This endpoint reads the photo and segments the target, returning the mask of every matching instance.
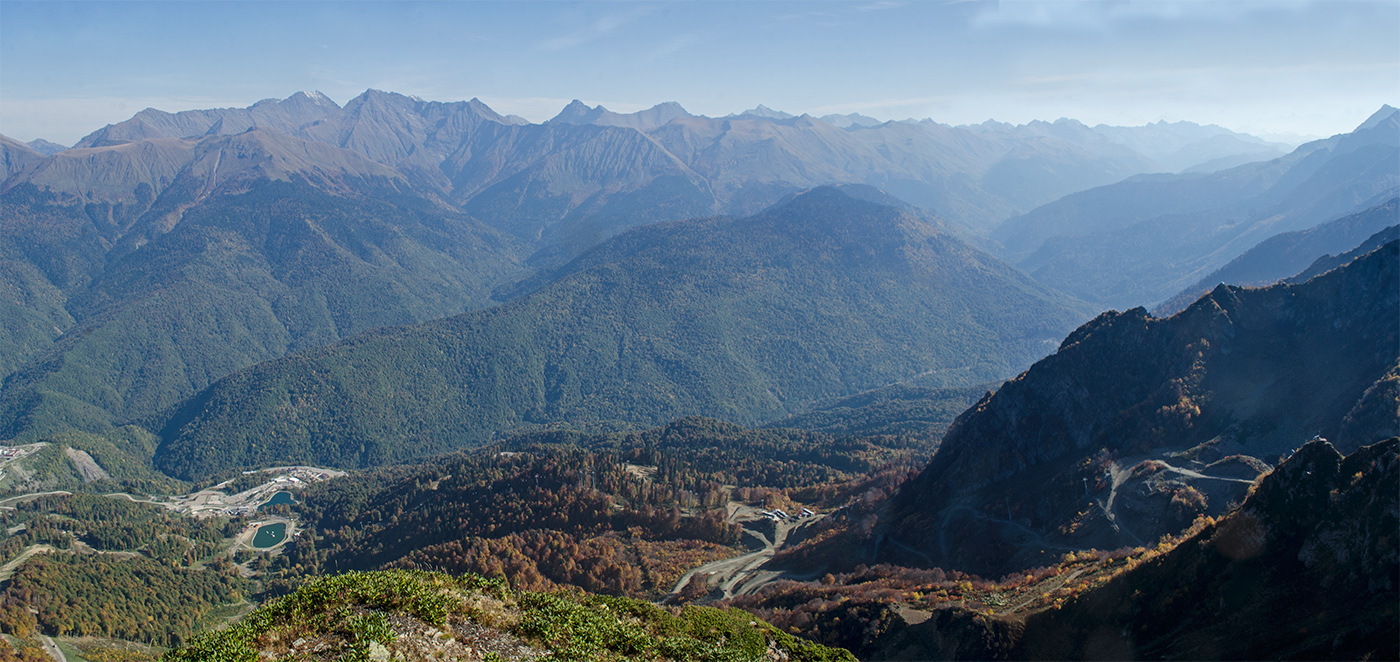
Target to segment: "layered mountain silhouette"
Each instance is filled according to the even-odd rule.
[[[1400,192],[1400,110],[1386,106],[1352,132],[1305,144],[1285,157],[1208,174],[1143,175],[1115,184],[1073,194],[999,225],[991,235],[1006,249],[999,254],[1046,283],[1101,306],[1122,308],[1154,304],[1174,295],[1271,235],[1310,228],[1318,224],[1382,204]]]
[[[627,216],[637,201],[620,201],[618,211],[608,207],[612,197],[648,188],[671,196],[665,185],[648,185],[653,179],[673,180],[672,169],[656,170],[637,154],[631,131],[652,137],[685,167],[704,174],[691,203],[671,210],[670,220],[711,213],[752,213],[795,191],[829,183],[861,183],[883,187],[954,222],[977,228],[1071,192],[1167,167],[1125,145],[1136,145],[1157,154],[1165,143],[1180,149],[1191,140],[1231,135],[1244,147],[1217,149],[1202,156],[1239,156],[1255,144],[1217,127],[1087,127],[1071,120],[1015,126],[993,123],[972,127],[950,127],[929,121],[884,123],[857,114],[826,116],[830,121],[757,108],[724,118],[697,118],[673,102],[628,115],[574,101],[545,125],[532,125],[499,115],[478,101],[439,103],[370,89],[341,107],[317,92],[300,92],[285,99],[267,99],[249,107],[168,113],[150,108],[79,140],[77,148],[107,147],[162,138],[196,138],[240,133],[254,127],[350,149],[376,162],[391,166],[464,206],[485,192],[488,196],[467,210],[491,223],[490,213],[533,216],[533,226],[586,224],[600,217]],[[553,204],[506,210],[501,206],[509,194],[548,194]],[[558,147],[588,141],[585,151],[560,158]],[[689,122],[691,129],[655,135],[675,121]],[[630,226],[624,218],[602,221],[615,232]],[[617,130],[587,133],[587,140],[571,134],[587,126]],[[621,163],[628,166],[603,178],[588,178],[593,169],[618,170]],[[763,185],[736,188],[733,181],[762,181]],[[568,228],[554,236],[568,239],[576,234]]]
[[[365,467],[483,443],[496,433],[531,424],[617,420],[648,425],[695,413],[748,424],[807,409],[811,403],[922,375],[946,384],[978,383],[1032,362],[1088,311],[958,240],[946,229],[906,210],[857,199],[834,188],[822,188],[800,195],[761,214],[744,219],[714,218],[652,225],[629,231],[593,249],[554,275],[548,285],[502,306],[417,326],[369,333],[337,346],[259,365],[223,379],[184,405],[164,424],[157,465],[178,476],[196,476],[237,466],[292,462]]]
[[[1342,261],[1338,257],[1359,248],[1363,254],[1397,238],[1397,226],[1400,222],[1400,199],[1393,198],[1387,202],[1362,212],[1327,222],[1306,230],[1284,233],[1270,237],[1152,310],[1154,315],[1164,317],[1178,312],[1220,283],[1245,286],[1262,286],[1291,277],[1302,276],[1297,283],[1346,263],[1358,256],[1352,255]],[[1321,259],[1316,270],[1310,267]]]
[[[1289,145],[1269,142],[1256,137],[1231,131],[1215,125],[1202,125],[1185,121],[1173,122],[1159,121],[1140,127],[1124,127],[1099,124],[1093,127],[1094,131],[1151,159],[1168,172],[1193,172],[1208,173],[1252,162],[1269,160],[1284,156],[1291,150]]]
[[[1399,243],[1392,242],[1346,265],[1298,285],[1282,284],[1260,289],[1220,286],[1176,316],[1156,320],[1141,309],[1106,313],[1072,333],[1057,351],[959,416],[923,473],[904,487],[889,518],[883,556],[905,562],[956,568],[994,575],[1038,565],[1066,550],[1144,545],[1183,528],[1200,514],[1221,515],[1243,499],[1254,477],[1305,440],[1321,434],[1345,453],[1400,432],[1396,385],[1400,368]]]
[[[0,436],[32,438],[65,429],[100,431],[110,425],[147,421],[235,370],[385,326],[424,322],[526,295],[572,275],[576,257],[629,228],[720,213],[747,216],[818,184],[862,182],[941,215],[964,233],[1072,191],[1160,168],[1126,142],[1072,121],[954,128],[929,121],[881,123],[854,115],[827,121],[758,108],[726,119],[695,116],[673,103],[626,115],[576,102],[544,125],[502,116],[477,100],[444,104],[371,89],[342,106],[315,92],[234,108],[167,113],[149,108],[48,156],[14,140],[0,140],[4,180],[0,184],[0,271],[9,287],[0,304]],[[1000,379],[1035,357],[992,353],[974,380]],[[810,397],[817,401],[885,383],[842,378],[841,388],[816,388]],[[751,409],[779,415],[802,410],[786,405]],[[1386,131],[1385,121],[1374,120],[1369,130]]]
[[[12,175],[23,171],[26,167],[42,160],[45,156],[28,145],[4,136],[0,134],[0,178],[6,179]]]

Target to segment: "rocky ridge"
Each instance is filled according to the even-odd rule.
[[[1140,309],[1106,313],[1070,334],[1059,350],[972,407],[955,421],[928,467],[902,490],[888,519],[887,536],[896,543],[880,548],[889,560],[958,568],[994,575],[1036,565],[1067,550],[1143,545],[1184,527],[1199,514],[1221,515],[1242,498],[1254,472],[1289,452],[1298,441],[1321,433],[1348,452],[1393,432],[1400,410],[1393,398],[1397,352],[1397,243],[1393,242],[1348,265],[1301,284],[1255,289],[1221,286],[1180,314],[1160,321]]]

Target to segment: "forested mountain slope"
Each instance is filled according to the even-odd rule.
[[[169,138],[64,151],[25,170],[29,180],[0,194],[0,271],[11,285],[0,311],[9,323],[0,328],[4,382],[0,389],[0,437],[44,434],[74,428],[96,431],[161,411],[238,368],[382,326],[426,321],[485,305],[493,288],[518,271],[517,248],[508,238],[416,189],[394,170],[333,146],[295,139],[265,128],[191,141]],[[63,190],[40,183],[65,181]]]
[[[626,233],[587,253],[543,289],[504,305],[423,325],[370,333],[332,348],[265,363],[227,378],[186,403],[164,426],[157,465],[176,475],[200,475],[228,467],[297,461],[343,466],[368,466],[486,442],[495,433],[528,424],[615,419],[648,425],[695,413],[750,423],[805,409],[814,401],[858,392],[923,373],[952,385],[999,378],[1034,360],[1088,312],[1082,305],[1053,293],[918,216],[826,188],[808,192],[754,217],[704,219],[650,226]]]
[[[1400,369],[1398,245],[1395,241],[1345,266],[1301,284],[1252,289],[1221,286],[1175,317],[1154,320],[1141,309],[1106,313],[1072,333],[1058,350],[957,418],[924,473],[903,488],[886,522],[890,543],[880,548],[887,558],[998,575],[1039,564],[1061,550],[1142,545],[1185,527],[1199,514],[1222,514],[1242,498],[1253,477],[1306,439],[1322,434],[1346,452],[1396,434],[1400,421],[1396,371]]]

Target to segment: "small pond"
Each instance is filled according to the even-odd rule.
[[[265,549],[270,548],[284,541],[286,537],[287,524],[283,522],[270,524],[259,527],[252,542],[253,547],[259,549]]]
[[[271,499],[264,503],[259,507],[263,509],[267,509],[278,504],[285,504],[290,505],[295,503],[291,493],[286,491],[278,491]]]

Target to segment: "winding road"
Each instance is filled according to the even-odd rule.
[[[794,578],[781,571],[763,570],[762,566],[770,560],[782,546],[791,532],[819,520],[825,515],[817,515],[795,521],[782,521],[774,523],[772,539],[758,527],[766,527],[769,521],[762,517],[760,509],[730,501],[728,505],[730,512],[729,521],[741,524],[744,528],[744,537],[753,539],[758,544],[755,550],[745,554],[713,562],[691,570],[682,575],[671,593],[679,593],[695,575],[710,575],[707,584],[721,588],[723,599],[750,593],[767,584],[780,578]]]

